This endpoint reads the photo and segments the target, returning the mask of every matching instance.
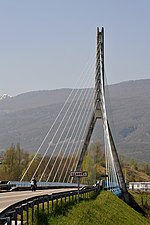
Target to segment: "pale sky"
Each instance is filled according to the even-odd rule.
[[[108,84],[123,82],[127,80],[150,79],[150,0],[55,0],[0,0],[0,93],[6,93],[13,96],[25,92],[35,90],[47,90],[63,88],[73,88],[76,80],[84,67],[85,62],[92,56],[96,48],[96,27],[104,27],[105,31],[105,66]]]

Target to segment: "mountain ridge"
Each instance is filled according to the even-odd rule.
[[[6,149],[13,143],[20,143],[22,148],[29,151],[36,151],[44,135],[48,131],[48,127],[52,124],[72,90],[73,89],[66,89],[47,90],[33,91],[20,94],[16,96],[0,101],[0,149]],[[130,158],[134,158],[140,160],[150,161],[150,142],[149,144],[150,131],[150,79],[132,81],[127,81],[116,84],[109,85],[105,88],[109,90],[109,98],[106,97],[106,102],[110,97],[111,109],[108,107],[108,114],[110,121],[111,126],[112,124],[114,138],[117,146],[118,152]]]
[[[7,94],[0,94],[0,101],[4,101],[2,100],[6,99],[13,97]]]

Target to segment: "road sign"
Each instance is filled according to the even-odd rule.
[[[79,194],[80,190],[80,177],[87,177],[88,176],[88,172],[86,171],[71,171],[70,174],[71,177],[77,177],[78,185],[78,196],[77,201],[79,204],[79,200],[80,196],[79,197],[80,193]]]
[[[87,177],[88,176],[88,172],[86,171],[72,171],[71,173],[70,171],[70,176],[73,177]]]

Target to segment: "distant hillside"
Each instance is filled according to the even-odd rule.
[[[60,89],[58,90],[35,91],[21,94],[14,97],[4,99],[0,101],[0,149],[4,149],[8,147],[13,143],[15,144],[19,142],[24,150],[33,151],[37,150],[40,144],[63,105],[72,89]],[[108,86],[106,90],[106,100],[108,108],[108,115],[117,147],[118,151],[128,157],[142,160],[142,159],[150,162],[150,89],[150,80],[139,80],[137,81],[130,81]],[[99,131],[96,127],[96,136],[99,137]],[[109,99],[107,94],[109,90]]]
[[[144,159],[150,162],[150,80],[140,80],[136,81],[129,81],[118,84],[109,86],[109,91],[111,102],[113,117],[114,124],[115,138],[117,145],[121,152],[131,158]]]

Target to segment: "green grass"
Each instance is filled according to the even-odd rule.
[[[67,213],[62,215],[58,214],[48,216],[47,220],[49,224],[50,225],[146,225],[150,224],[150,221],[143,216],[137,212],[135,211],[121,200],[113,194],[110,192],[102,191],[99,196],[95,199],[87,201],[82,201],[79,205],[77,204],[75,205],[71,208],[67,210]],[[48,224],[40,223],[42,224],[37,224],[40,225],[46,225]]]
[[[138,192],[131,191],[130,192],[135,199],[137,203],[141,206],[144,205],[142,206],[146,205],[150,206],[150,192],[145,193],[147,192],[140,192],[136,191]]]
[[[145,212],[147,217],[150,219],[150,192],[142,192],[138,191],[134,192],[135,191],[130,191],[131,195],[133,196],[135,200],[141,207]]]

